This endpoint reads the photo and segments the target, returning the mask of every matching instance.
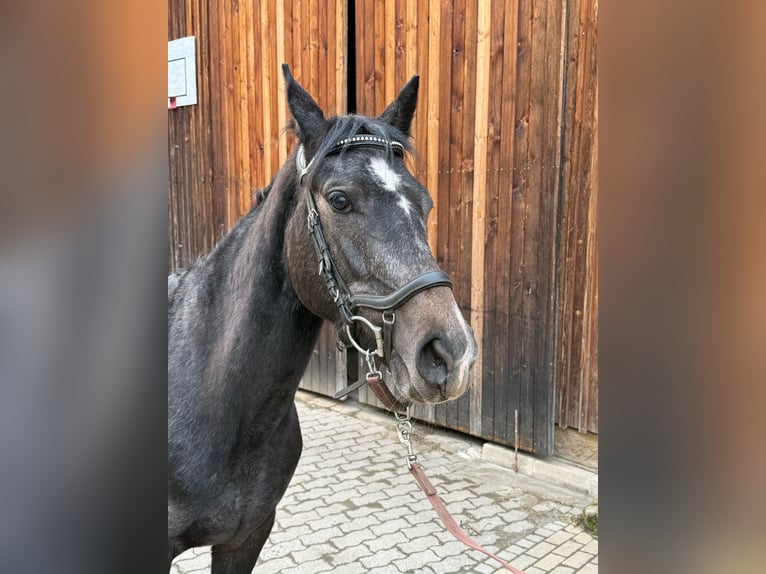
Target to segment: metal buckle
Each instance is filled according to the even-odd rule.
[[[412,470],[412,465],[418,462],[417,455],[414,453],[411,441],[412,424],[409,405],[403,413],[394,412],[396,420],[396,427],[398,436],[401,444],[407,447],[407,461],[408,469]]]
[[[352,336],[349,323],[344,326],[350,343],[361,353],[368,356],[371,355],[376,355],[380,357],[384,357],[384,348],[382,332],[382,328],[375,325],[365,318],[357,315],[351,317],[352,322],[356,321],[362,323],[372,331],[375,338],[377,348],[374,350],[364,349]]]

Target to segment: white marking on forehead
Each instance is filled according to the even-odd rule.
[[[379,179],[385,189],[394,193],[398,191],[398,186],[400,182],[400,176],[394,171],[390,167],[387,161],[380,157],[370,158],[369,169],[372,174]]]
[[[409,217],[410,217],[412,206],[406,196],[399,191],[400,177],[383,158],[376,157],[370,159],[369,166],[369,170],[381,183],[385,189],[393,193],[398,193],[399,197],[397,203]]]

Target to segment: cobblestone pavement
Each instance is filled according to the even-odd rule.
[[[278,509],[275,527],[259,558],[253,574],[309,574],[327,572],[338,574],[437,574],[462,573],[490,574],[507,572],[490,559],[454,540],[441,524],[405,465],[403,446],[398,441],[392,415],[354,403],[341,403],[299,391],[297,401],[305,445],[297,471]],[[578,514],[591,501],[587,496],[550,485],[482,460],[480,442],[464,436],[432,429],[415,422],[412,442],[432,483],[460,525],[482,545],[529,574],[595,574],[598,569],[598,542],[577,523]],[[208,573],[210,567],[209,548],[188,550],[176,559],[170,574]]]

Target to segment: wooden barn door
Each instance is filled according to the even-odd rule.
[[[264,187],[286,159],[293,144],[282,132],[288,117],[281,70],[284,61],[327,113],[379,114],[414,73],[421,76],[419,103],[414,125],[417,154],[411,169],[433,196],[436,205],[428,224],[429,239],[441,267],[453,276],[457,301],[475,332],[481,350],[470,392],[460,400],[441,406],[416,408],[418,418],[508,446],[514,443],[514,411],[518,411],[520,448],[543,455],[552,454],[554,414],[562,425],[588,430],[597,428],[597,378],[595,344],[597,302],[595,232],[595,165],[592,161],[595,71],[595,2],[575,0],[260,0],[169,0],[168,40],[191,35],[197,37],[198,104],[168,111],[169,195],[169,269],[182,268],[210,249],[252,205],[254,190]],[[348,375],[345,355],[337,350],[331,327],[325,326],[301,387],[331,396]],[[362,389],[359,400],[375,404],[373,395]],[[352,359],[349,374],[355,378],[357,365]]]
[[[281,64],[287,61],[298,81],[309,89],[323,109],[332,114],[346,113],[347,38],[347,1],[294,0],[169,0],[168,40],[195,35],[197,47],[198,104],[168,111],[169,193],[169,269],[183,268],[210,249],[250,208],[254,200],[254,191],[265,186],[284,162],[294,142],[288,141],[283,132],[289,115],[286,104]]]
[[[520,448],[546,456],[553,449],[555,277],[562,95],[562,16],[565,3],[557,0],[474,1],[387,0],[375,2],[356,2],[356,103],[358,112],[377,115],[411,74],[421,74],[421,89],[414,130],[418,153],[413,172],[429,188],[436,205],[429,222],[429,239],[440,266],[454,278],[455,295],[479,342],[480,354],[470,392],[457,401],[434,407],[416,407],[415,414],[422,419],[506,445],[514,444],[514,411],[518,411]],[[363,401],[377,402],[370,392],[360,392]]]
[[[237,2],[226,0],[169,0],[168,40],[195,35],[197,43],[198,104],[168,111],[169,197],[169,271],[184,268],[202,254],[209,252],[217,242],[252,206],[255,191],[265,186],[285,161],[292,145],[282,132],[290,115],[286,106],[281,63],[288,62],[296,79],[309,90],[328,114],[344,114],[347,106],[347,2],[343,0],[252,0]],[[334,336],[326,325],[303,382],[304,388],[331,394],[336,369]]]

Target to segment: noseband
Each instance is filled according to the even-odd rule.
[[[319,263],[319,274],[324,280],[328,290],[339,311],[348,340],[361,353],[365,355],[369,369],[366,379],[350,386],[337,394],[335,398],[344,396],[367,382],[383,404],[391,410],[404,410],[409,403],[396,400],[387,388],[381,383],[382,375],[375,365],[375,355],[389,362],[392,351],[392,331],[395,320],[395,310],[421,291],[439,286],[453,286],[449,276],[441,270],[424,272],[387,295],[352,294],[340,274],[334,261],[325,238],[316,204],[308,186],[303,185],[304,176],[311,169],[314,158],[307,163],[302,144],[296,152],[296,165],[300,184],[304,189],[308,214],[308,229]],[[349,148],[370,147],[392,152],[402,158],[405,150],[401,143],[370,135],[356,135],[340,140],[327,152],[327,156],[339,154]],[[373,333],[376,343],[376,349],[366,349],[359,344],[353,334],[356,323],[361,323]],[[381,311],[382,328],[367,319],[354,313],[359,307]]]

